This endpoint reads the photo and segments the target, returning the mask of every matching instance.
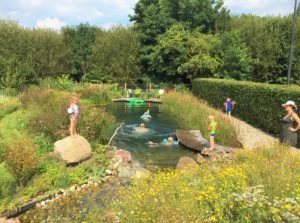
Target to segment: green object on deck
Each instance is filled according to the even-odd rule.
[[[134,99],[128,99],[128,102],[134,104],[142,104],[146,102],[144,100]]]

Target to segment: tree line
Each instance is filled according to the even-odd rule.
[[[180,82],[189,83],[192,79],[200,77],[211,77],[271,83],[284,83],[286,78],[292,26],[292,16],[269,16],[263,17],[252,15],[231,15],[229,10],[223,4],[223,0],[139,0],[135,5],[134,14],[129,17],[133,25],[129,27],[117,26],[107,30],[87,24],[80,24],[76,26],[65,27],[59,32],[43,29],[30,29],[22,27],[12,21],[0,21],[0,88],[19,88],[24,85],[36,83],[39,79],[49,77],[57,77],[63,74],[68,74],[73,79],[78,81],[101,82],[134,82],[139,79],[155,82],[168,82],[173,83]],[[295,40],[295,54],[293,60],[292,82],[300,85],[300,9],[298,5],[297,29]]]

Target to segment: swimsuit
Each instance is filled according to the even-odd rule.
[[[297,144],[297,133],[295,132],[291,132],[289,129],[294,127],[294,124],[295,122],[291,116],[292,115],[289,115],[281,120],[280,127],[280,142],[289,144],[290,145],[295,147]]]
[[[232,107],[233,104],[231,100],[230,100],[226,102],[227,108],[227,112],[231,112],[232,110],[233,105]]]
[[[210,136],[214,137],[216,133],[216,129],[218,128],[217,122],[213,121],[212,121],[209,126],[210,131],[209,134]]]

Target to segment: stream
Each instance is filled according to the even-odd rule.
[[[138,105],[127,103],[114,103],[107,108],[117,119],[118,122],[125,123],[114,139],[112,145],[122,149],[130,151],[133,157],[133,161],[134,165],[140,166],[150,170],[157,168],[175,168],[181,156],[195,157],[195,152],[188,150],[180,145],[164,146],[166,145],[149,146],[148,141],[159,143],[164,139],[170,137],[175,137],[175,132],[178,127],[173,117],[168,114],[161,111],[161,105],[157,104],[152,104]],[[95,190],[89,191],[73,197],[57,204],[50,206],[46,209],[35,209],[20,217],[23,223],[32,222],[81,222],[85,219],[76,219],[76,215],[83,216],[92,208],[99,208],[99,210],[105,209],[105,200],[112,199],[119,187],[127,185],[131,183],[126,179],[115,178],[105,183]],[[151,121],[146,122],[140,118],[147,109],[150,108],[150,113],[152,117]],[[141,123],[145,123],[145,127],[150,130],[146,133],[138,133],[136,129]]]

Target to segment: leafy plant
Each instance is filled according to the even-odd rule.
[[[4,154],[4,158],[6,165],[8,169],[15,177],[18,183],[22,185],[25,185],[38,170],[38,156],[35,149],[34,145],[28,142],[25,141],[20,143],[12,145],[10,149]]]

